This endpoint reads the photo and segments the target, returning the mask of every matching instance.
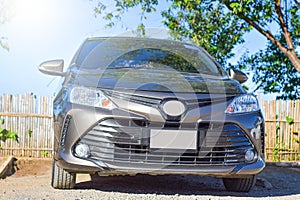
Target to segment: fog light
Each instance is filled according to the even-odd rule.
[[[75,152],[78,157],[83,158],[88,158],[90,155],[90,151],[89,147],[85,144],[77,144],[77,146],[75,148]]]
[[[255,158],[255,152],[252,150],[247,150],[245,154],[245,160],[249,162],[254,160]]]

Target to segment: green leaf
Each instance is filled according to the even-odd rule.
[[[241,86],[246,90],[248,91],[249,89],[250,88],[245,85]]]
[[[294,141],[299,144],[300,142],[298,138],[293,138],[293,142]]]
[[[235,14],[243,12],[243,8],[241,4],[236,2],[234,3],[230,3],[230,7],[234,10],[233,11]]]
[[[105,14],[107,15],[103,18],[106,20],[111,20],[113,18],[113,14],[111,13],[107,13],[109,14]]]
[[[141,36],[145,36],[145,25],[144,24],[140,24],[139,26],[138,24],[137,31],[138,35]]]
[[[6,129],[2,128],[0,128],[0,140],[4,142],[6,141],[7,137],[8,136],[6,136],[8,131]]]
[[[0,134],[4,132],[4,130],[7,130],[5,129],[0,127]]]
[[[47,151],[43,151],[42,154],[43,157],[47,157],[49,153]]]
[[[287,116],[286,115],[286,120],[290,126],[291,125],[294,123],[294,119]]]
[[[2,125],[6,122],[5,121],[2,117],[0,120],[0,124]]]
[[[13,140],[13,141],[17,141],[18,143],[18,133],[13,131],[8,130],[7,135],[6,133],[6,137]]]
[[[0,141],[5,142],[7,138],[5,134],[1,133],[0,134]]]
[[[33,132],[30,128],[27,132],[30,139],[32,136],[32,132]]]

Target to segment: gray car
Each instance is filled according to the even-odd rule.
[[[255,96],[246,92],[240,84],[247,80],[246,75],[239,70],[230,70],[230,76],[224,70],[205,50],[193,44],[167,40],[144,38],[122,37],[100,38],[88,38],[77,51],[66,72],[63,71],[63,60],[46,61],[39,66],[39,70],[46,74],[64,77],[64,82],[54,101],[54,147],[52,181],[52,187],[60,189],[69,189],[74,187],[76,180],[76,173],[96,173],[101,176],[114,175],[126,175],[147,174],[152,175],[175,174],[191,174],[205,176],[213,176],[222,178],[226,189],[231,191],[248,192],[255,183],[257,174],[262,171],[265,165],[264,156],[264,120]]]

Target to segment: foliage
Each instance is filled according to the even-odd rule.
[[[289,60],[273,43],[269,42],[267,46],[264,50],[261,50],[253,55],[249,56],[245,55],[239,61],[237,66],[240,68],[246,68],[254,72],[253,75],[253,80],[257,85],[257,89],[262,89],[266,93],[278,93],[277,99],[300,99],[300,73],[296,71],[292,64]]]
[[[15,131],[8,130],[4,128],[2,128],[0,127],[0,142],[3,141],[1,142],[5,142],[8,139],[10,139],[14,141],[17,141],[18,143],[18,133],[14,132]],[[5,122],[4,119],[1,119],[0,121],[1,125],[4,125]],[[1,143],[0,145],[0,149],[2,148]]]
[[[32,132],[33,132],[30,128],[27,132],[27,133],[30,139],[32,136]]]
[[[290,125],[294,124],[294,119],[290,117],[286,116],[286,120],[288,123]]]
[[[198,45],[202,47],[215,57],[217,61],[224,65],[228,59],[234,56],[233,50],[236,45],[244,42],[243,37],[244,32],[250,31],[250,29],[248,24],[240,20],[237,16],[227,11],[229,10],[223,4],[217,4],[212,1],[203,0],[189,1],[178,1],[171,1],[172,3],[169,8],[161,13],[164,19],[163,23],[171,32],[172,36],[176,39],[181,40],[190,39]],[[102,14],[104,19],[108,21],[107,26],[111,27],[120,21],[123,14],[131,8],[138,7],[141,9],[141,22],[137,27],[137,32],[141,35],[145,34],[145,30],[144,22],[147,18],[147,13],[155,12],[159,1],[153,0],[149,0],[145,1],[141,0],[129,0],[125,1],[119,0],[115,0],[115,4],[116,10],[109,12],[107,10],[107,6],[100,2],[95,9],[95,14]]]
[[[49,154],[48,151],[42,151],[42,156],[44,157],[48,157]]]
[[[276,143],[274,148],[272,150],[272,154],[273,152],[272,156],[272,160],[275,162],[279,162],[280,160],[280,152],[284,151],[286,150],[285,145],[285,143],[283,142],[279,142],[277,143]]]
[[[137,25],[137,32],[143,35],[145,33],[144,30],[145,27],[143,22],[147,19],[147,13],[155,12],[156,10],[156,6],[158,6],[158,0],[115,0],[115,7],[116,9],[112,11],[108,11],[108,6],[101,1],[98,1],[98,3],[94,10],[96,16],[97,15],[103,15],[103,19],[109,22],[105,25],[108,27],[112,27],[116,25],[121,19],[124,14],[124,13],[128,12],[130,8],[139,7],[141,11],[140,16],[141,14],[140,20],[140,24]]]
[[[272,159],[274,162],[278,162],[282,160],[281,156],[279,155],[283,152],[289,152],[291,151],[283,141],[280,141],[280,127],[277,122],[276,129],[276,135],[275,142],[276,140],[275,146],[272,150]],[[292,126],[294,123],[294,118],[287,116],[286,117],[286,121],[289,127],[290,133],[292,130],[291,124]],[[292,149],[292,152],[296,152],[300,151],[300,143],[297,137],[295,137],[294,136],[293,141],[298,144],[298,148],[294,149]],[[298,156],[294,157],[289,155],[284,158],[285,159],[290,161],[293,160],[299,160],[300,157]],[[278,115],[276,115],[276,120],[278,120]],[[293,133],[293,135],[298,135],[298,133]]]
[[[156,0],[114,0],[115,5],[115,10],[109,11],[104,3],[99,2],[95,10],[95,14],[101,14],[111,27],[121,20],[122,16],[133,8],[141,9],[141,23],[136,27],[141,34],[144,34],[144,22],[147,18],[147,14],[155,12],[158,5],[166,4],[168,7],[160,13],[164,19],[163,24],[170,29],[174,37],[178,39],[188,38],[202,46],[222,64],[232,68],[232,63],[227,63],[229,58],[234,56],[233,49],[236,45],[244,42],[243,37],[244,33],[249,32],[251,28],[255,29],[269,41],[267,48],[260,51],[247,59],[243,58],[243,64],[255,71],[254,81],[267,93],[281,92],[281,94],[287,92],[287,95],[280,96],[280,98],[291,99],[299,98],[299,87],[295,87],[299,82],[299,75],[296,71],[300,71],[300,60],[296,50],[297,45],[300,43],[300,5],[298,0],[289,1],[271,0],[210,0],[168,0],[159,2]]]
[[[163,22],[165,26],[169,28],[172,32],[174,37],[178,39],[191,38],[197,45],[201,46],[205,49],[219,61],[223,65],[225,65],[227,60],[234,56],[233,50],[236,45],[244,42],[243,37],[243,33],[250,30],[248,24],[241,22],[237,16],[230,12],[226,12],[226,8],[224,5],[206,1],[174,1],[170,8],[162,13],[162,15],[165,19]]]
[[[285,0],[284,1],[278,0],[263,0],[265,1],[255,0],[234,1],[226,0],[220,0],[220,2],[226,5],[229,10],[230,10],[243,20],[245,21],[258,31],[261,34],[274,44],[276,48],[280,50],[289,60],[297,71],[300,72],[300,60],[295,49],[299,43],[300,35],[300,8],[298,0],[291,1]],[[279,60],[275,60],[272,62],[276,62]]]

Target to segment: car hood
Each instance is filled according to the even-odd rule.
[[[245,91],[237,81],[224,77],[204,75],[198,75],[183,73],[179,73],[176,71],[167,71],[151,69],[124,69],[107,69],[100,72],[92,72],[94,73],[83,71],[79,72],[72,78],[72,82],[77,85],[107,89],[113,89],[120,90],[125,89],[156,92],[191,93],[227,94],[236,94],[245,93]]]

